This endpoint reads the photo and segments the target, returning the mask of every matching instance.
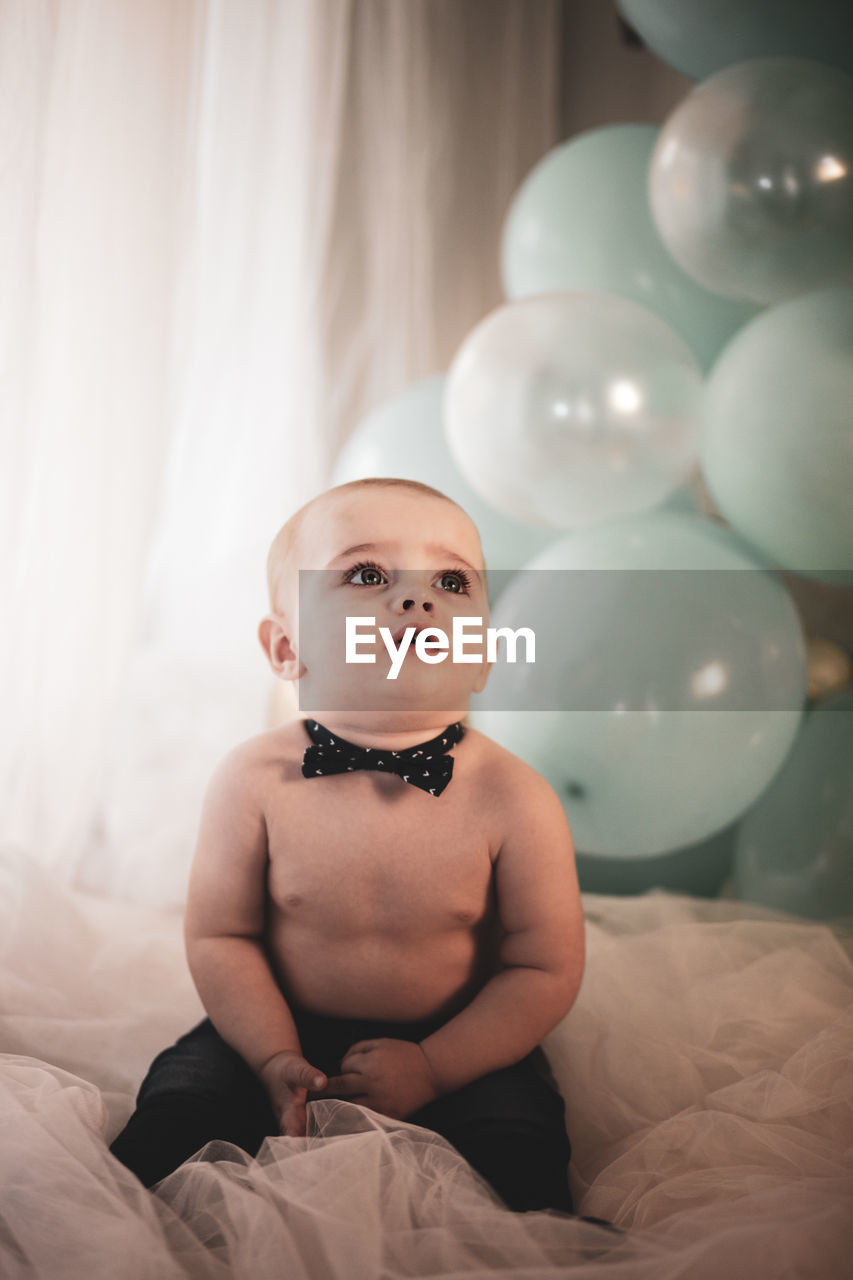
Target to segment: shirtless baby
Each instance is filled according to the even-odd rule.
[[[485,571],[477,529],[463,510],[439,492],[413,482],[376,479],[338,486],[308,503],[287,522],[272,544],[268,564],[271,610],[259,626],[259,639],[276,675],[299,683],[301,717],[232,748],[215,770],[205,797],[188,893],[185,930],[189,967],[209,1018],[156,1058],[139,1092],[137,1110],[111,1150],[150,1186],[213,1138],[232,1141],[254,1154],[266,1134],[304,1135],[308,1102],[337,1097],[443,1134],[514,1210],[554,1207],[571,1213],[564,1108],[539,1045],[577,998],[584,966],[584,926],[569,826],[557,794],[535,769],[463,722],[471,693],[484,688],[488,662],[422,661],[411,645],[394,680],[387,679],[391,659],[377,642],[374,664],[343,661],[345,617],[368,616],[398,638],[404,627],[438,627],[450,637],[454,615],[489,617]],[[370,750],[352,765],[351,747]]]

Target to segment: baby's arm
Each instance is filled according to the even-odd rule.
[[[521,1060],[563,1018],[575,1001],[582,980],[585,951],[583,914],[569,826],[558,796],[543,777],[527,766],[513,765],[513,776],[501,788],[506,833],[494,865],[499,918],[505,934],[500,951],[501,970],[488,981],[470,1004],[420,1043],[439,1093],[450,1092],[487,1073]]]
[[[298,1033],[289,1009],[271,969],[263,945],[266,904],[267,837],[265,819],[258,798],[251,758],[243,746],[226,754],[212,775],[203,803],[198,839],[190,878],[184,928],[188,965],[205,1009],[220,1035],[238,1052],[263,1081],[280,1118],[283,1132],[304,1133],[306,1089],[320,1087],[327,1079],[302,1058]]]

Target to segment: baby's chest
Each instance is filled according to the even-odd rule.
[[[423,805],[399,803],[375,808],[337,803],[316,807],[311,814],[290,811],[268,817],[269,867],[269,895],[283,914],[310,915],[313,910],[335,910],[342,916],[362,919],[366,925],[409,916],[454,918],[458,922],[474,923],[489,913],[493,894],[493,869],[488,830],[467,820],[457,806],[437,810],[438,800],[428,797],[437,807],[430,814]]]

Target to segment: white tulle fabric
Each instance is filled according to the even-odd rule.
[[[552,1211],[516,1214],[507,1209],[443,1138],[337,1099],[311,1104],[306,1138],[270,1138],[254,1161],[226,1143],[211,1144],[149,1194],[109,1153],[107,1144],[123,1125],[149,1059],[202,1014],[183,959],[179,913],[124,905],[72,892],[9,848],[0,855],[0,1045],[0,1272],[6,1280],[181,1277],[309,1280],[416,1277],[618,1277],[627,1280],[790,1280],[849,1276],[853,1195],[853,969],[850,933],[775,915],[740,903],[702,902],[659,893],[623,900],[587,895],[589,963],[577,1006],[544,1044],[567,1104],[574,1151],[570,1180],[580,1212],[608,1218],[624,1229],[622,1236]]]

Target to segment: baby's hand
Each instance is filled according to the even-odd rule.
[[[418,1044],[410,1041],[384,1038],[356,1042],[341,1060],[341,1075],[330,1077],[325,1088],[317,1091],[315,1096],[346,1098],[393,1118],[403,1119],[439,1096],[432,1072],[426,1057]]]
[[[306,1100],[308,1089],[322,1088],[328,1078],[293,1050],[285,1050],[275,1055],[257,1072],[270,1098],[282,1134],[288,1136],[304,1136],[306,1132]]]

